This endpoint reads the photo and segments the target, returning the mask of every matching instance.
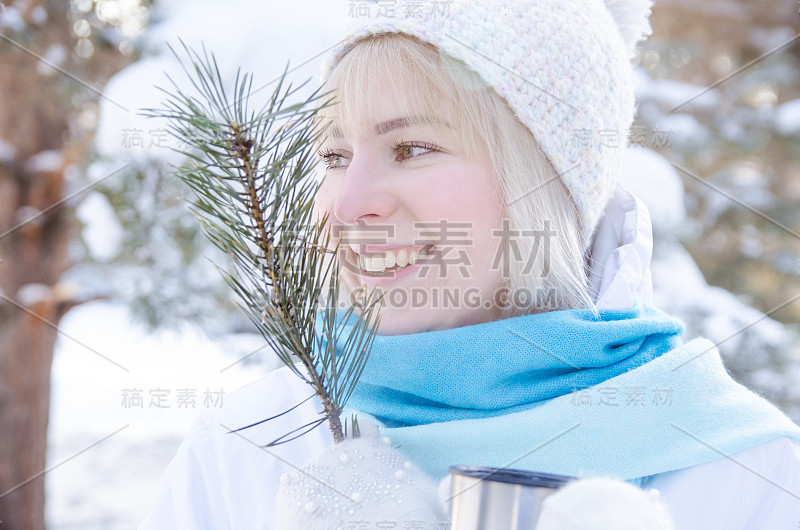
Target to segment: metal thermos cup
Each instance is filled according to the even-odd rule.
[[[543,501],[550,495],[574,477],[501,468],[464,466],[450,467],[451,481],[450,516],[451,530],[533,530],[537,524]]]

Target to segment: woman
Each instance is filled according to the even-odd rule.
[[[626,131],[633,120],[634,105],[629,57],[637,41],[648,32],[649,1],[532,2],[450,2],[448,13],[424,11],[405,17],[367,20],[334,52],[325,77],[340,99],[327,115],[332,125],[319,151],[327,172],[317,203],[319,214],[328,213],[343,242],[342,283],[351,294],[364,285],[386,291],[380,330],[366,370],[348,406],[373,419],[414,466],[439,481],[453,464],[504,466],[578,476],[613,476],[638,486],[658,489],[676,528],[732,529],[795,528],[800,520],[800,429],[769,403],[729,379],[710,341],[680,342],[682,324],[649,306],[651,233],[645,206],[617,183],[623,150],[603,146],[599,131]],[[260,446],[317,417],[320,406],[306,386],[284,368],[226,397],[225,409],[197,421],[166,473],[158,503],[144,528],[271,528],[282,475],[292,474],[332,444],[329,433],[319,428],[292,442],[266,450]],[[232,435],[227,432],[300,404],[291,413]]]

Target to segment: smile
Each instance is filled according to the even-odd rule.
[[[356,253],[358,261],[359,267],[364,274],[368,275],[383,276],[387,274],[402,270],[417,263],[419,259],[432,253],[433,245],[428,245],[421,247],[399,247],[375,253],[363,254]]]

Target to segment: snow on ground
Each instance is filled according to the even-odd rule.
[[[114,303],[92,302],[71,310],[62,321],[53,361],[49,439],[48,468],[54,468],[46,476],[48,529],[135,529],[153,504],[159,479],[193,420],[205,409],[217,406],[227,393],[262,376],[277,366],[275,359],[257,364],[236,361],[263,347],[263,340],[255,335],[236,335],[214,340],[205,337],[201,330],[187,325],[181,329],[151,334],[132,322],[126,309]]]

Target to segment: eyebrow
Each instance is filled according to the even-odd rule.
[[[399,129],[421,124],[431,124],[442,125],[448,128],[452,128],[450,124],[446,121],[435,117],[425,116],[413,116],[397,118],[379,123],[375,127],[375,133],[381,135]],[[339,139],[344,137],[341,130],[337,127],[333,127],[330,132],[331,137]]]

